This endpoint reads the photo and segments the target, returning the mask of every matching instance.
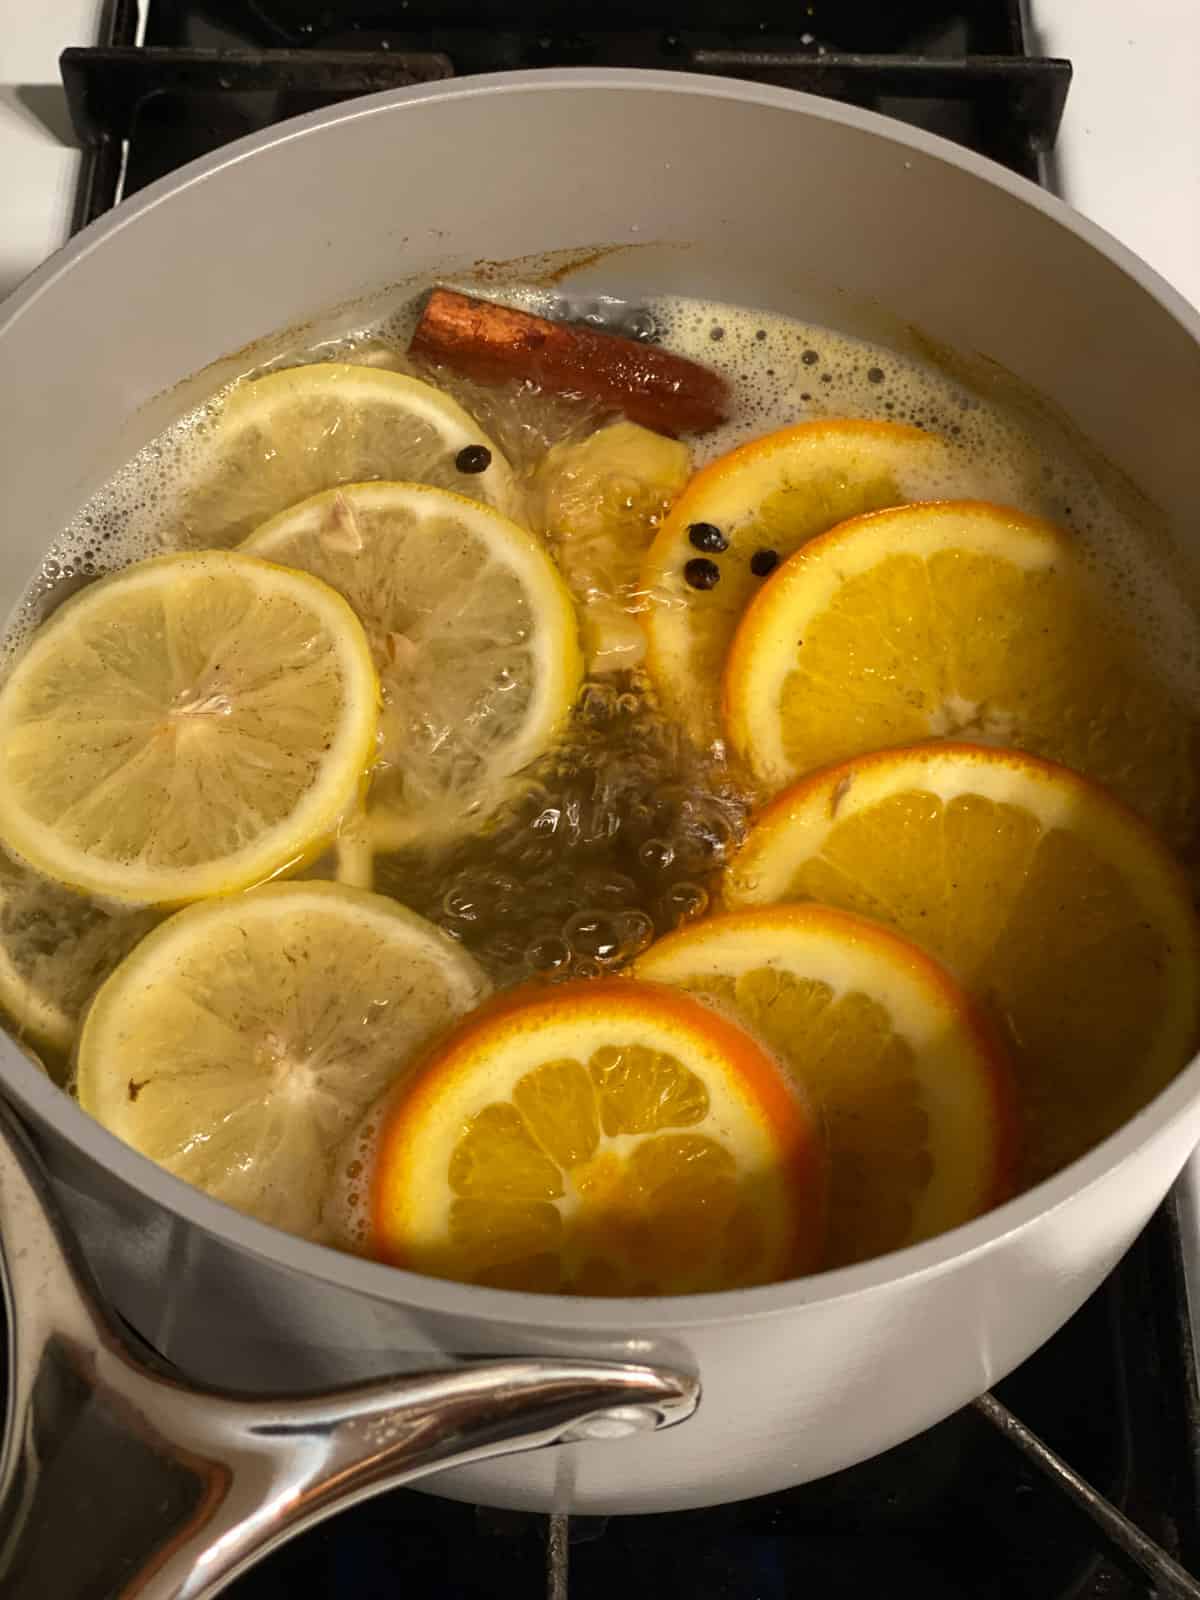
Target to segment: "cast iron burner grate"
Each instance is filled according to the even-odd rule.
[[[476,1600],[545,1594],[548,1600],[658,1600],[673,1593],[689,1600],[862,1600],[863,1596],[913,1595],[925,1600],[1129,1600],[1155,1592],[1118,1551],[1102,1548],[1095,1526],[975,1408],[970,1407],[881,1457],[815,1483],[739,1504],[680,1513],[601,1519],[543,1517],[478,1509],[403,1490],[358,1505],[293,1542],[229,1588],[230,1600],[292,1600],[295,1595],[348,1595],[367,1600]],[[1183,1565],[1196,1571],[1200,1553],[1194,1444],[1200,1427],[1174,1211],[1165,1206],[1106,1284],[1048,1344],[997,1388],[997,1397]]]
[[[1034,179],[1055,137],[1070,79],[1070,63],[1025,54],[1020,0],[949,4],[931,0],[793,0],[699,0],[673,6],[649,0],[539,0],[350,0],[338,6],[302,0],[153,0],[142,47],[138,49],[136,0],[114,0],[104,47],[66,49],[60,62],[73,123],[88,155],[76,219],[79,226],[167,172],[252,130],[362,94],[473,73],[555,65],[623,66],[681,70],[740,77],[814,92],[879,111],[959,141]]]
[[[369,92],[465,74],[546,65],[614,65],[682,69],[745,77],[831,95],[951,137],[1034,179],[1056,133],[1071,74],[1069,63],[1027,55],[1022,0],[796,0],[747,6],[726,0],[522,4],[517,0],[153,0],[140,49],[135,0],[113,0],[103,48],[66,50],[61,65],[74,123],[88,154],[76,212],[79,226],[186,161],[278,120]],[[820,1482],[740,1504],[684,1513],[604,1519],[545,1517],[481,1510],[401,1490],[354,1507],[274,1554],[228,1590],[232,1600],[291,1600],[295,1594],[352,1594],[358,1600],[448,1600],[545,1593],[552,1600],[681,1595],[690,1600],[779,1600],[806,1592],[831,1600],[910,1593],[932,1600],[1132,1600],[1149,1592],[1138,1570],[980,1408],[970,1407],[887,1454]],[[1200,1569],[1197,1463],[1200,1420],[1176,1214],[1168,1204],[1101,1290],[1056,1337],[997,1389],[998,1396],[1077,1472],[1187,1568]]]

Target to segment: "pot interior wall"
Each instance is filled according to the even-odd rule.
[[[1143,487],[1177,529],[1200,498],[1200,457],[1192,446],[1200,357],[1168,310],[1137,289],[1117,267],[1038,209],[925,151],[885,139],[816,101],[717,82],[653,77],[617,84],[581,74],[540,80],[516,93],[498,80],[418,97],[378,97],[339,120],[306,123],[208,163],[181,185],[151,191],[100,228],[57,278],[52,268],[0,336],[8,377],[0,454],[9,514],[0,579],[0,604],[11,605],[49,540],[95,486],[174,414],[259,356],[265,335],[320,317],[324,327],[353,324],[363,313],[345,302],[403,292],[441,272],[505,273],[493,264],[558,251],[554,266],[605,248],[569,280],[627,296],[670,290],[757,305],[911,347],[911,328],[965,355],[994,359],[1068,414],[1108,460]]]

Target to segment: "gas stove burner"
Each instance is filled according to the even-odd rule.
[[[64,51],[61,66],[72,118],[88,157],[75,225],[80,226],[168,171],[256,129],[366,93],[470,74],[548,66],[618,66],[741,77],[824,95],[896,117],[969,146],[1036,180],[1058,128],[1070,80],[1069,62],[1025,55],[1017,0],[952,5],[926,0],[895,6],[879,0],[812,0],[802,8],[772,0],[750,12],[728,0],[678,7],[621,2],[594,6],[497,0],[436,4],[429,0],[357,0],[339,7],[303,0],[153,0],[141,49],[132,47],[138,28],[135,0],[117,0],[106,46]]]
[[[1108,1283],[1046,1346],[981,1402],[881,1456],[817,1482],[741,1504],[641,1517],[551,1517],[473,1507],[403,1491],[361,1504],[283,1549],[229,1589],[231,1600],[290,1600],[295,1593],[382,1594],[384,1574],[401,1575],[407,1600],[500,1594],[555,1600],[635,1600],[675,1593],[692,1600],[774,1600],[807,1592],[834,1600],[909,1593],[939,1600],[1138,1600],[1147,1593],[1145,1574],[1121,1545],[1106,1542],[1078,1511],[1079,1497],[1040,1443],[1014,1437],[1023,1417],[1090,1488],[1117,1505],[1195,1571],[1200,1547],[1192,1441],[1200,1427],[1173,1212],[1161,1212]],[[1200,1592],[1191,1580],[1166,1570],[1155,1592],[1179,1600]]]

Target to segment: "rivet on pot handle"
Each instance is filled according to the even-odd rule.
[[[187,1386],[139,1351],[100,1304],[89,1273],[58,1214],[36,1154],[11,1112],[0,1103],[0,1249],[9,1325],[7,1411],[0,1463],[0,1593],[15,1600],[207,1600],[267,1552],[329,1514],[359,1499],[454,1465],[570,1440],[603,1439],[670,1426],[692,1415],[700,1398],[697,1378],[635,1364],[521,1358],[492,1360],[300,1398],[243,1398]]]

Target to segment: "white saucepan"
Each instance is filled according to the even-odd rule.
[[[0,604],[14,604],[51,539],[106,476],[189,402],[239,367],[231,352],[316,318],[316,332],[353,323],[348,303],[490,262],[555,255],[568,285],[632,297],[672,291],[761,307],[907,347],[913,330],[985,367],[993,361],[1068,417],[1114,471],[1126,475],[1159,507],[1184,569],[1200,541],[1200,318],[1137,258],[1047,194],[964,150],[864,112],[773,88],[685,75],[559,71],[498,76],[376,96],[275,128],[183,169],[97,222],[35,274],[0,311],[4,415],[0,443],[5,515]],[[703,1399],[684,1424],[449,1467],[427,1484],[441,1494],[497,1506],[596,1513],[668,1510],[754,1495],[828,1473],[891,1446],[963,1405],[1030,1355],[1102,1281],[1162,1199],[1200,1135],[1200,1063],[1193,1064],[1130,1124],[1054,1179],[952,1234],[859,1266],[758,1289],[681,1299],[608,1301],[544,1297],[429,1280],[310,1245],[241,1216],[167,1175],[94,1124],[11,1043],[0,1041],[0,1083],[33,1136],[108,1303],[191,1380],[266,1393],[434,1369],[473,1355],[636,1362],[699,1376]]]

